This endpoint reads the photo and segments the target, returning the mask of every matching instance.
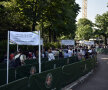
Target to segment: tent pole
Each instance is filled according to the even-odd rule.
[[[8,31],[8,35],[7,46],[7,83],[8,85],[9,75],[9,37],[10,39],[9,35],[10,31]]]
[[[41,52],[40,39],[40,30],[39,32],[39,73],[41,73]]]

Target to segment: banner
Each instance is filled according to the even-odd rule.
[[[39,45],[39,36],[38,31],[32,32],[22,32],[10,31],[10,44],[14,44],[23,45]],[[42,44],[42,41],[41,42]]]
[[[64,45],[75,45],[75,41],[73,40],[61,40],[61,44]]]
[[[94,41],[85,41],[84,44],[87,45],[94,45]]]
[[[82,40],[78,42],[81,44],[90,45],[94,45],[94,41],[88,41]]]

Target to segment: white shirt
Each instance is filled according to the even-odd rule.
[[[54,56],[58,56],[59,55],[59,51],[53,50],[52,52]]]
[[[20,55],[21,54],[16,54],[18,55],[15,55],[14,59],[18,58]]]
[[[82,50],[82,54],[84,57],[85,53],[85,50]]]
[[[19,57],[20,56],[20,60],[22,63],[25,59],[26,61],[26,55],[23,55],[22,53],[21,57],[20,54],[16,54],[18,55],[15,55],[14,59],[15,57],[15,59]]]
[[[49,53],[48,56],[48,60],[51,61],[51,60],[55,60],[55,58],[53,54],[54,53]]]
[[[90,53],[92,53],[92,50],[87,51]]]
[[[68,50],[69,57],[72,57],[73,51],[72,50]]]

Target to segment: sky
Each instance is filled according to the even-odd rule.
[[[107,11],[108,11],[108,7],[107,6],[108,0],[87,0],[87,7],[88,5],[87,10],[87,18],[93,22],[95,22],[95,18],[97,14],[100,14],[101,15]],[[82,11],[80,8],[79,16],[78,14],[77,20],[80,18],[82,18]],[[82,6],[82,0],[76,0],[76,4],[77,2],[80,6],[81,8]]]

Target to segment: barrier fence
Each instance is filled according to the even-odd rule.
[[[30,75],[30,73],[33,66],[35,69],[35,73],[38,73],[39,71],[39,66],[38,61],[36,64],[36,60],[25,60],[27,61],[25,62],[29,61],[28,62],[25,66],[21,66],[13,69],[14,68],[9,69],[9,80],[10,78],[9,82],[19,79],[25,77],[29,77]],[[57,60],[43,62],[41,66],[42,66],[42,72],[47,70],[54,69],[60,67],[62,67],[64,65],[70,64],[78,61],[78,59],[75,55],[74,57],[61,59]],[[0,75],[0,85],[6,84],[6,71],[7,73],[6,69],[2,69],[0,69],[0,73],[3,73],[1,74]],[[0,67],[4,67],[5,66],[5,68],[6,68],[5,64],[4,64]]]
[[[0,85],[6,84],[7,71],[6,69],[2,69],[1,71],[0,69]],[[15,69],[9,69],[9,82],[11,82],[15,80]]]
[[[108,54],[108,48],[98,48],[97,51],[97,53],[104,54]]]
[[[62,60],[62,63],[64,59],[65,60],[69,59],[70,61],[68,62],[71,62],[69,63],[74,62],[78,60],[77,56],[72,56],[74,57],[66,58],[58,58],[54,60],[56,60]],[[38,59],[29,59],[31,60],[27,60],[23,61],[25,62],[25,65],[31,64],[30,65],[34,64],[38,64]],[[7,65],[6,63],[0,63],[0,69],[6,69]],[[41,62],[44,63],[48,62],[48,58],[42,58]],[[60,61],[58,61],[58,62],[59,62]]]
[[[58,67],[58,68],[45,71],[41,73],[38,73],[34,75],[30,75],[29,77],[23,78],[19,80],[12,82],[7,85],[4,85],[0,87],[0,90],[19,90],[17,89],[24,90],[59,90],[66,85],[70,83],[71,83],[76,80],[90,71],[95,67],[96,63],[96,59],[94,58],[92,59],[90,59],[85,61],[81,61],[74,63],[62,66],[63,67]]]
[[[6,63],[0,63],[0,69],[4,69],[8,66],[7,65]]]

